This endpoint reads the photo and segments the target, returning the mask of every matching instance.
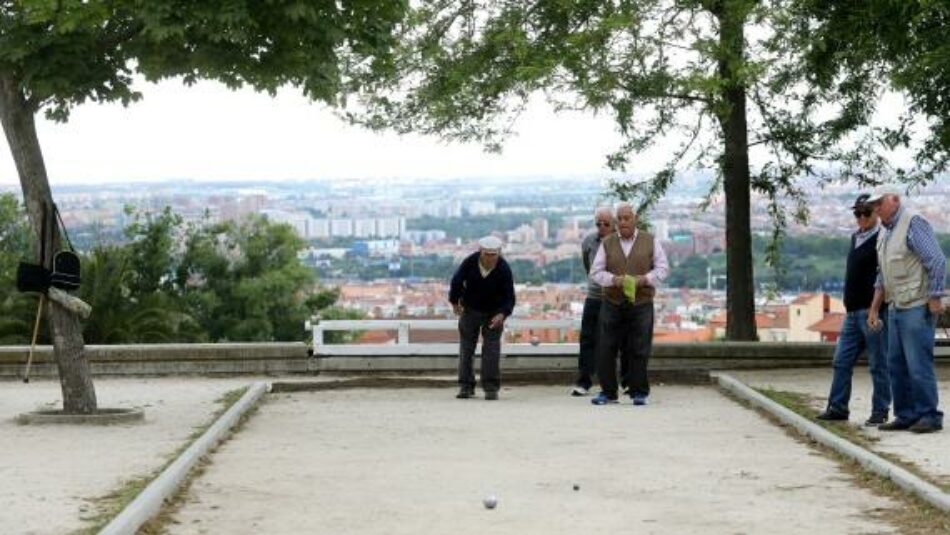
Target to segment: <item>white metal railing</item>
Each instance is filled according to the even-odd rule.
[[[385,356],[418,355],[422,356],[451,355],[458,353],[458,343],[435,342],[427,343],[410,341],[410,331],[457,331],[458,321],[454,319],[394,319],[372,320],[322,320],[315,317],[305,323],[305,329],[312,331],[313,354],[317,356]],[[572,355],[578,353],[577,343],[514,342],[509,340],[511,333],[543,329],[558,329],[560,339],[564,339],[568,332],[579,331],[581,319],[530,319],[508,318],[504,326],[505,332],[502,337],[502,353],[509,355]],[[395,343],[361,343],[325,344],[324,333],[331,331],[396,331]]]

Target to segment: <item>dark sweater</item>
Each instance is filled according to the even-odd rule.
[[[506,317],[511,315],[515,304],[515,297],[512,272],[508,264],[503,258],[499,258],[497,264],[487,277],[482,277],[478,263],[479,253],[477,252],[465,258],[459,266],[452,278],[450,287],[449,300],[453,305],[461,302],[463,306],[480,312],[493,313],[502,312]]]
[[[850,251],[847,258],[844,292],[844,301],[846,310],[850,312],[869,308],[873,298],[875,281],[877,276],[878,266],[876,247],[878,233],[876,232],[857,248],[854,247],[855,235],[852,236]]]

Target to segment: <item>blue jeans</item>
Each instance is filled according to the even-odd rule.
[[[866,352],[872,383],[872,415],[887,416],[891,400],[891,389],[889,381],[887,359],[887,326],[877,331],[870,330],[867,325],[868,309],[847,312],[837,343],[833,363],[833,378],[827,406],[831,411],[848,414],[852,383],[853,369],[860,355]],[[882,316],[887,313],[882,310]],[[883,323],[887,317],[882,317]]]
[[[899,421],[911,423],[921,420],[942,425],[943,414],[937,407],[939,402],[936,377],[934,367],[934,345],[936,317],[925,305],[900,310],[892,306],[888,316],[888,359],[894,403],[894,415]]]

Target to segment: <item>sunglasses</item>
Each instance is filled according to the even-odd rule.
[[[594,224],[598,227],[610,227],[611,225],[611,223],[607,222],[601,222],[599,221]]]
[[[856,218],[867,217],[871,215],[873,211],[870,209],[856,209],[852,212]]]

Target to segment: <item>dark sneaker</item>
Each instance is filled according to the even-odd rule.
[[[931,433],[942,430],[942,423],[926,419],[921,419],[908,428],[909,431],[916,433]]]
[[[457,399],[466,399],[474,397],[474,390],[464,387],[463,387],[456,396]]]
[[[498,400],[499,396],[497,391],[486,391],[484,396],[486,401],[487,400]]]
[[[849,414],[841,411],[830,409],[826,409],[825,411],[817,415],[815,419],[826,421],[847,421],[849,417]]]
[[[647,395],[637,394],[632,396],[632,401],[633,405],[638,406],[644,406],[648,404]]]
[[[589,394],[589,389],[579,385],[575,385],[571,390],[570,395],[576,397],[585,396]]]
[[[901,431],[910,429],[914,423],[902,420],[896,419],[893,421],[879,425],[877,428],[882,431]]]
[[[600,392],[595,397],[591,399],[591,403],[595,405],[599,405],[614,404],[618,403],[617,398],[613,398],[609,397],[606,393]]]
[[[864,422],[864,426],[868,427],[872,427],[879,426],[886,423],[888,418],[887,414],[873,414]]]

